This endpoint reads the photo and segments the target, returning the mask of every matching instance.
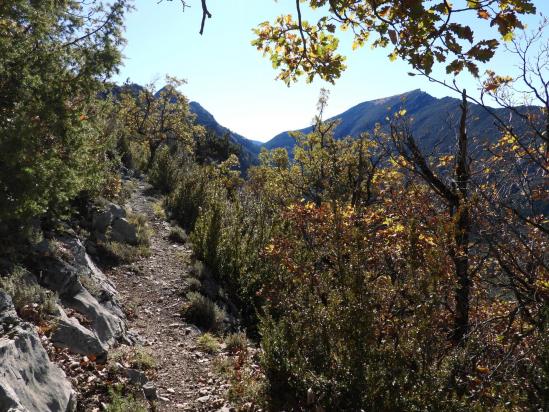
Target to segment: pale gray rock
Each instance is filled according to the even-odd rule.
[[[64,300],[64,303],[71,308],[79,312],[88,318],[91,323],[90,327],[98,337],[102,344],[111,347],[124,333],[126,329],[125,320],[110,311],[104,306],[99,303],[96,298],[89,293],[84,287],[82,290],[72,297]]]
[[[62,412],[73,412],[76,408],[76,399],[75,394],[63,371],[51,362],[34,328],[31,324],[21,321],[17,316],[10,298],[6,293],[0,290],[0,354],[1,363],[0,372],[0,411],[15,412],[30,412],[39,411]]]
[[[125,209],[121,206],[111,202],[109,202],[108,205],[108,210],[112,215],[114,220],[115,219],[124,218],[126,217],[126,213]]]
[[[68,317],[63,308],[59,307],[59,317],[57,320],[57,326],[51,337],[52,342],[55,346],[67,348],[72,352],[84,355],[95,355],[99,361],[106,360],[107,350],[107,346],[102,343],[96,334],[82,325],[76,318]]]
[[[104,200],[105,204],[102,208],[94,210],[92,213],[92,220],[91,225],[93,230],[95,231],[96,235],[101,235],[106,233],[108,229],[116,220],[126,218],[126,213],[125,209],[121,206],[111,202],[105,201]]]
[[[78,278],[78,269],[69,263],[57,258],[49,257],[39,264],[42,269],[39,278],[39,283],[44,287],[58,293],[61,298],[65,296],[70,296],[78,292],[82,287],[82,286]]]
[[[88,276],[98,287],[99,292],[97,297],[99,302],[111,312],[124,320],[125,316],[118,299],[118,292],[112,282],[107,277],[95,264],[88,254],[84,254],[85,265],[88,267],[89,271],[87,275],[81,275],[84,276]]]
[[[99,340],[104,348],[108,348],[125,335],[126,329],[126,320],[118,299],[118,295],[113,285],[92,261],[81,242],[75,238],[66,237],[57,239],[58,247],[65,252],[59,257],[52,257],[39,261],[41,268],[40,284],[58,293],[64,306],[73,309],[87,317],[90,321],[89,329]]]

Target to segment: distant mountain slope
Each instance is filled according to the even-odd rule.
[[[255,156],[259,154],[261,147],[261,142],[248,139],[242,136],[219,124],[216,120],[213,115],[197,102],[193,101],[189,105],[191,110],[196,116],[196,122],[201,125],[215,132],[218,136],[222,137],[223,135],[228,134],[231,140],[235,143],[241,146]]]
[[[430,149],[436,146],[443,151],[447,150],[454,144],[455,128],[456,123],[459,118],[459,111],[460,99],[446,97],[438,99],[418,89],[403,94],[361,103],[338,115],[329,120],[339,119],[341,122],[335,130],[335,137],[357,136],[364,132],[371,132],[378,122],[383,128],[388,129],[387,116],[391,117],[396,112],[404,107],[411,120],[412,130],[422,147]],[[473,137],[488,137],[497,135],[497,131],[492,117],[480,105],[470,104],[470,113],[469,134]],[[291,150],[294,145],[294,139],[285,131],[264,144],[264,148],[271,149],[282,147]],[[509,115],[508,110],[504,109],[493,109],[506,120]],[[312,131],[312,127],[308,127],[298,131],[308,133]]]

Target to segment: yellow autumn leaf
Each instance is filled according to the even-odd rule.
[[[424,234],[420,234],[419,237],[420,240],[422,240],[428,244],[432,246],[436,246],[436,244],[431,236],[425,236]]]

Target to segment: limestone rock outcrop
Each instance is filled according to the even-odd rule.
[[[71,412],[76,409],[76,400],[74,392],[63,371],[49,360],[48,356],[33,325],[23,321],[17,316],[10,297],[0,289],[0,410],[10,412],[32,412],[36,411]]]
[[[38,282],[43,286],[58,293],[63,306],[74,310],[84,316],[89,322],[86,326],[98,339],[101,346],[104,350],[111,346],[119,339],[124,338],[126,331],[126,320],[118,299],[118,295],[113,285],[93,262],[87,253],[82,243],[77,238],[69,237],[55,239],[57,252],[50,257],[37,257],[41,275]],[[80,338],[72,343],[81,342],[83,346],[69,348],[79,353],[88,354],[85,349],[98,348],[96,344],[90,345],[91,341],[85,338],[82,325],[61,316],[60,320],[64,328],[61,336],[57,336],[59,342],[65,341],[70,333]],[[97,356],[101,353],[92,353]]]

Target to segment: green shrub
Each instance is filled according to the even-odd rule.
[[[68,2],[53,4],[49,2],[31,2],[17,0],[3,3],[3,18],[9,15],[8,19],[13,26],[27,28],[2,35],[0,41],[0,77],[2,84],[0,103],[0,222],[21,221],[44,214],[58,216],[80,192],[95,193],[100,190],[110,167],[106,154],[115,145],[109,129],[109,102],[96,98],[102,87],[101,79],[108,78],[120,62],[119,48],[123,15],[126,9],[119,4],[85,10],[78,3]],[[86,43],[77,40],[86,29],[88,34]],[[107,22],[98,22],[105,12],[110,16]]]
[[[207,269],[204,264],[200,261],[196,260],[192,266],[190,267],[189,272],[190,276],[191,276],[197,279],[203,279],[206,275],[207,277],[208,273]]]
[[[188,239],[188,235],[187,234],[183,229],[177,226],[177,227],[172,227],[168,236],[169,240],[174,241],[172,242],[182,243],[182,244],[186,243]]]
[[[222,376],[230,385],[226,395],[228,400],[233,404],[237,410],[249,410],[249,403],[253,404],[256,408],[260,406],[266,408],[262,410],[281,410],[279,409],[270,409],[267,402],[267,395],[265,381],[265,377],[258,368],[254,358],[247,353],[241,352],[236,356],[217,355],[212,361],[212,368],[216,374]]]
[[[188,302],[183,307],[181,311],[182,315],[186,321],[193,323],[206,330],[213,331],[217,331],[221,330],[223,321],[225,317],[225,312],[221,309],[210,299],[197,292],[189,292],[187,295]]]
[[[228,391],[228,399],[233,403],[240,405],[244,408],[249,404],[258,405],[268,405],[265,390],[265,381],[254,376],[250,369],[246,369],[243,377],[239,380],[234,380]]]
[[[42,287],[36,283],[36,281],[32,275],[20,267],[16,267],[8,277],[0,277],[0,288],[6,291],[11,297],[17,312],[20,314],[26,309],[36,304],[38,306],[32,309],[38,314],[39,320],[44,320],[47,316],[57,312],[57,304],[58,298],[55,293]]]
[[[168,146],[164,145],[157,150],[151,167],[148,172],[148,179],[151,184],[162,193],[170,193],[176,186],[182,159],[177,156],[177,154],[173,154]]]
[[[219,200],[214,203],[210,203],[210,208],[204,209],[196,224],[195,229],[191,235],[191,241],[197,256],[205,262],[218,282],[221,283],[231,298],[241,310],[244,322],[251,329],[255,329],[257,310],[261,304],[261,297],[257,294],[264,282],[263,276],[266,272],[263,267],[264,262],[260,255],[270,240],[273,231],[276,224],[275,214],[268,204],[253,194],[247,191],[241,191],[231,199],[226,199],[223,203]]]
[[[150,151],[149,146],[140,141],[137,141],[127,136],[122,136],[119,140],[118,147],[119,145],[119,151],[122,155],[122,161],[125,166],[133,171],[144,172],[147,168],[150,156]]]
[[[141,347],[135,347],[131,353],[132,354],[129,360],[132,367],[138,369],[143,370],[147,370],[156,368],[156,361],[150,351],[145,349]]]
[[[214,202],[208,209],[204,211],[197,221],[191,237],[191,241],[198,256],[203,260],[206,265],[214,271],[214,274],[218,274],[219,262],[218,246],[222,235],[222,210],[223,206],[221,202]]]
[[[106,409],[107,412],[147,412],[148,409],[145,403],[136,399],[133,394],[129,393],[124,393],[123,387],[117,386],[119,387],[110,388],[109,391],[110,402],[107,404]]]
[[[231,374],[234,370],[234,362],[232,358],[224,356],[219,356],[214,358],[212,362],[212,367],[215,373],[227,379],[231,377]]]
[[[199,337],[197,343],[198,348],[202,351],[207,353],[212,354],[218,353],[220,349],[220,345],[216,337],[209,333],[205,333]]]
[[[201,211],[206,205],[210,196],[213,191],[213,177],[210,167],[201,167],[191,164],[185,166],[179,173],[176,188],[167,196],[167,205],[174,219],[178,221],[183,228],[192,231]]]

